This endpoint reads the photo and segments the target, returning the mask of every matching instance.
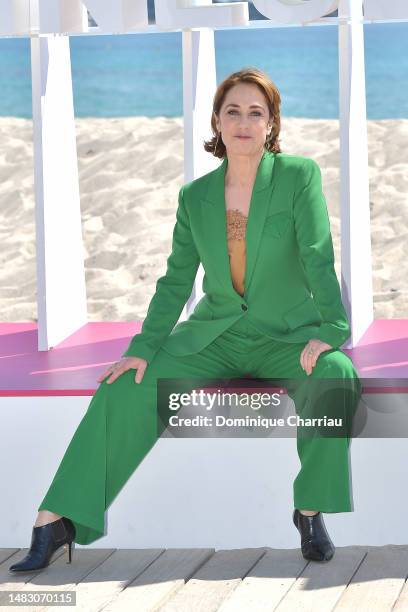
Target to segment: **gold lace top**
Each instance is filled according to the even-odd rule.
[[[240,295],[244,295],[244,280],[246,260],[246,245],[245,236],[247,221],[247,216],[237,209],[227,209],[227,236],[228,250],[230,261],[231,278],[234,288]]]

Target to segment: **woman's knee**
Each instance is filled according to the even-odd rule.
[[[324,371],[325,377],[334,378],[358,378],[358,375],[354,367],[352,360],[343,352],[339,349],[321,353],[317,361],[318,369],[315,373]]]
[[[319,358],[324,356],[320,364],[321,370],[316,377],[319,378],[319,373],[326,382],[322,381],[322,388],[330,390],[337,396],[342,397],[344,402],[350,407],[356,410],[362,393],[362,386],[357,372],[351,359],[343,352],[339,349],[326,353],[321,354]]]

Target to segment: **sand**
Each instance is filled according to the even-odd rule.
[[[183,166],[183,118],[158,118],[132,117],[106,119],[92,118],[76,119],[78,160],[89,321],[131,321],[144,318],[158,278],[164,273],[170,249],[179,187],[184,183]],[[406,318],[408,297],[408,251],[407,247],[408,211],[408,160],[406,156],[406,144],[408,140],[408,120],[368,120],[372,266],[375,318]],[[32,120],[0,117],[0,322],[37,321],[33,169]],[[318,162],[322,170],[323,185],[329,211],[336,261],[336,272],[340,279],[339,160],[339,121],[282,117],[281,148],[286,153],[310,156]]]

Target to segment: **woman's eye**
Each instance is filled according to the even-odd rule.
[[[254,115],[260,116],[261,114],[260,112],[256,111],[255,111],[252,113],[250,114],[256,114]],[[238,112],[234,110],[229,110],[227,113],[229,114]]]

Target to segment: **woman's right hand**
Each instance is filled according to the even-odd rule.
[[[106,377],[110,375],[110,378],[105,382],[111,383],[119,377],[123,373],[130,369],[136,369],[137,371],[135,378],[135,383],[140,383],[143,378],[145,370],[148,364],[148,362],[142,358],[132,356],[130,357],[122,357],[120,361],[116,362],[109,367],[102,375],[97,378],[97,382],[102,382]]]

